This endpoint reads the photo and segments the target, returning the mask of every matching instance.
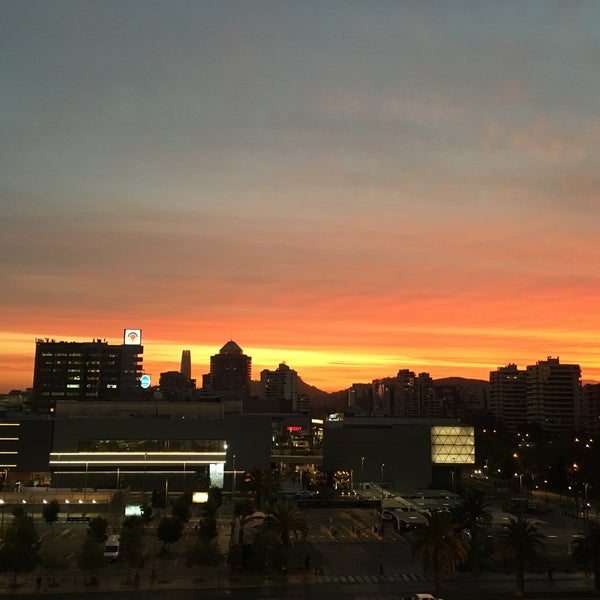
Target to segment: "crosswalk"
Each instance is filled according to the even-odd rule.
[[[335,575],[331,574],[315,575],[314,578],[315,583],[353,584],[354,583],[392,583],[415,582],[430,582],[434,581],[431,577],[422,573],[398,573],[394,574],[384,575],[380,576],[367,574],[359,575]],[[302,579],[302,575],[296,575],[295,578]]]

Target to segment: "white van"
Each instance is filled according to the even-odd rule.
[[[120,554],[120,535],[111,535],[106,541],[104,547],[104,557],[110,562],[114,562],[119,558]]]

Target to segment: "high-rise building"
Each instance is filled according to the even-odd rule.
[[[281,363],[276,370],[272,371],[266,369],[261,372],[261,397],[276,406],[280,406],[292,412],[300,412],[305,406],[299,406],[298,383],[298,379],[297,372],[289,367],[285,363]]]
[[[583,386],[582,395],[581,428],[591,435],[598,436],[600,433],[600,384],[587,384]]]
[[[159,386],[159,390],[163,400],[170,401],[187,401],[195,399],[196,395],[196,381],[187,377],[183,373],[175,371],[168,371],[160,374]]]
[[[192,379],[191,374],[191,354],[190,350],[183,350],[182,353],[181,360],[180,373],[185,376],[186,379],[190,380]]]
[[[528,374],[526,370],[519,370],[516,364],[510,364],[504,367],[500,367],[494,372],[490,372],[490,408],[497,422],[502,424],[509,431],[514,432],[527,421],[527,382]]]
[[[361,413],[365,413],[370,416],[373,412],[373,388],[372,384],[360,383],[355,383],[348,389],[348,409],[357,410]]]
[[[373,381],[373,392],[375,412],[382,412],[387,415],[401,417],[422,417],[441,416],[442,409],[441,404],[437,402],[432,379],[428,373],[421,373],[417,375],[408,369],[400,369],[395,377],[390,377]],[[382,408],[378,411],[377,406]]]
[[[140,390],[139,379],[142,373],[142,361],[143,347],[139,342],[139,332],[136,339],[131,330],[123,345],[113,345],[96,338],[90,342],[72,342],[43,339],[36,340],[36,348],[32,397],[34,410],[45,410],[53,408],[57,400],[119,400],[136,398]]]
[[[538,423],[543,430],[550,432],[560,432],[579,429],[580,423],[581,387],[581,372],[579,364],[560,364],[559,358],[548,357],[547,361],[538,361],[535,365],[527,366],[527,417],[529,421]]]
[[[245,399],[249,397],[250,391],[251,369],[251,357],[244,354],[240,346],[231,339],[220,350],[218,354],[211,356],[210,363],[210,374],[202,380],[211,392],[217,393],[229,398]]]

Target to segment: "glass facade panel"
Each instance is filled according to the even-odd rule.
[[[462,426],[436,426],[431,428],[431,441],[432,463],[439,465],[458,465],[475,464],[475,459],[474,427]]]

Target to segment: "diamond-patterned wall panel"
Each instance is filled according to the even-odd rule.
[[[474,428],[462,426],[436,426],[431,428],[431,442],[432,464],[453,464],[460,465],[475,464]]]

